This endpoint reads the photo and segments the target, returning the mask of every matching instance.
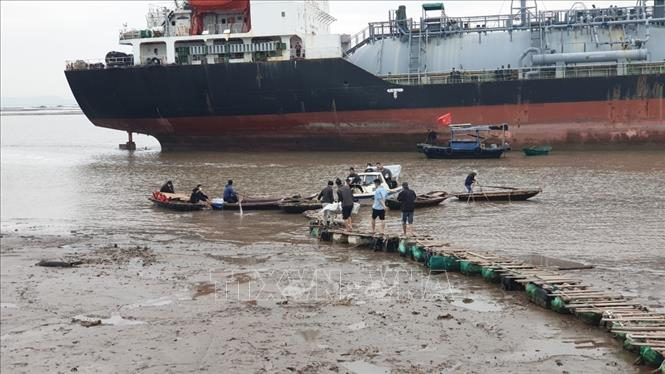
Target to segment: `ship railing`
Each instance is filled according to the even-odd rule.
[[[352,53],[364,44],[378,39],[400,35],[400,30],[404,33],[423,34],[428,37],[443,36],[465,33],[504,31],[523,29],[572,28],[576,27],[620,25],[629,23],[636,24],[648,21],[652,23],[665,23],[665,10],[658,6],[637,6],[633,7],[620,7],[564,10],[556,11],[542,11],[535,14],[528,12],[526,16],[525,24],[521,24],[520,14],[506,15],[496,15],[461,17],[442,17],[440,24],[434,24],[430,18],[423,23],[416,22],[411,19],[403,20],[394,20],[368,23],[368,27],[353,35],[346,51],[347,55]]]
[[[591,65],[566,67],[563,71],[557,72],[557,67],[527,68],[504,69],[473,71],[456,70],[438,73],[422,73],[418,76],[406,74],[380,76],[380,78],[395,84],[413,85],[420,84],[441,84],[474,83],[530,79],[549,79],[595,77],[607,77],[623,75],[665,74],[665,62],[647,62],[643,63],[631,63],[607,65]]]

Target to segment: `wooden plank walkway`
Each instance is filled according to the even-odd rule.
[[[370,232],[353,231],[349,232],[342,229],[328,229],[316,221],[310,221],[310,233],[319,240],[398,253],[422,263],[433,271],[460,271],[468,275],[481,274],[488,282],[501,283],[505,290],[524,290],[531,301],[538,305],[558,312],[576,315],[585,322],[605,328],[617,338],[623,340],[625,348],[637,353],[641,356],[642,360],[652,365],[661,365],[665,354],[665,313],[651,311],[646,307],[619,293],[596,288],[582,281],[553,268],[532,265],[521,260],[500,256],[487,252],[450,248],[447,244],[426,235],[407,237],[392,234],[374,235]],[[433,259],[446,260],[447,267],[442,268],[433,268],[442,262]]]

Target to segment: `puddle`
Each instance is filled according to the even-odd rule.
[[[119,315],[114,315],[108,318],[104,318],[92,317],[84,315],[78,315],[73,317],[72,321],[88,327],[99,325],[124,326],[129,326],[145,324],[145,322],[137,320],[124,318]]]
[[[356,361],[352,362],[345,362],[339,364],[344,369],[339,372],[342,374],[386,374],[390,373],[390,369],[379,366],[363,361]]]
[[[115,316],[112,316],[107,319],[103,319],[101,320],[103,325],[123,326],[140,325],[145,323],[145,322],[137,320],[130,319],[126,319],[118,315],[113,315]]]
[[[497,304],[482,300],[473,299],[467,298],[459,298],[451,302],[452,305],[475,311],[482,312],[492,312],[501,311],[503,308]]]
[[[526,360],[541,361],[560,356],[580,356],[580,348],[585,350],[584,355],[590,359],[605,357],[609,347],[613,344],[604,344],[597,342],[593,344],[597,344],[596,349],[589,349],[588,344],[579,344],[582,343],[588,343],[589,339],[582,339],[576,340],[570,339],[566,340],[550,339],[530,339],[517,349],[511,352],[501,355],[498,359],[503,361],[514,362],[522,362]]]
[[[123,309],[134,309],[142,307],[147,307],[162,306],[167,305],[173,303],[173,301],[170,297],[166,296],[156,299],[148,300],[140,303],[130,304],[123,307]]]
[[[586,264],[569,260],[558,259],[536,254],[529,255],[521,256],[519,258],[532,265],[539,266],[556,268],[560,270],[589,269],[594,267],[593,266]]]

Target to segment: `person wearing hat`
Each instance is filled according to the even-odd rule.
[[[224,190],[223,199],[225,202],[232,203],[237,203],[238,201],[238,197],[233,187],[233,182],[232,180],[228,180],[227,185],[226,185]]]
[[[197,203],[200,201],[208,202],[208,196],[204,194],[201,188],[202,186],[203,185],[199,184],[192,190],[192,192],[190,196],[190,202],[193,203]]]
[[[160,192],[163,193],[174,193],[174,188],[173,184],[171,180],[169,180],[160,188]]]
[[[380,179],[377,178],[373,181],[375,186],[374,197],[374,202],[372,208],[372,234],[376,233],[375,232],[375,227],[376,219],[379,218],[380,222],[380,234],[384,235],[385,231],[385,212],[386,206],[385,201],[387,197],[388,193],[386,189],[382,185]]]
[[[412,235],[412,226],[414,217],[415,203],[416,199],[416,195],[414,191],[410,189],[408,183],[404,182],[402,185],[403,189],[398,195],[397,200],[401,202],[402,222],[403,232],[405,236]]]
[[[477,183],[476,179],[474,178],[477,176],[477,172],[478,171],[474,170],[466,177],[464,185],[468,193],[472,193],[473,191],[473,185]]]

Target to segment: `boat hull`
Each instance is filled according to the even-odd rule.
[[[465,150],[459,150],[448,147],[428,146],[423,147],[423,152],[427,158],[432,159],[487,159],[500,158],[504,151],[503,149],[487,149]]]
[[[264,150],[412,150],[414,144],[424,141],[427,129],[436,126],[435,119],[442,113],[451,112],[458,123],[510,123],[509,135],[512,145],[578,143],[665,142],[665,106],[663,96],[665,74],[485,82],[448,84],[397,85],[381,79],[341,58],[330,59],[253,63],[130,67],[93,70],[67,71],[66,76],[76,100],[87,117],[97,126],[152,135],[159,140],[164,150],[194,149],[211,150],[246,150],[260,147]],[[396,97],[386,91],[392,88],[404,89]]]
[[[175,211],[183,211],[181,212],[190,211],[194,211],[203,210],[207,205],[203,203],[192,203],[180,201],[163,201],[155,199],[151,197],[148,199],[153,202],[157,207],[169,209]]]
[[[498,191],[484,192],[462,193],[455,194],[459,201],[523,201],[535,196],[541,192],[540,188],[532,190],[518,190]]]

